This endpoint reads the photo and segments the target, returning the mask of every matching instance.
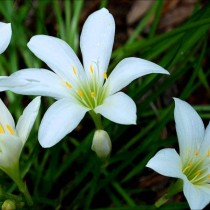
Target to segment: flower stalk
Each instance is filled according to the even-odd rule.
[[[176,180],[178,181],[170,185],[169,190],[168,188],[168,193],[165,194],[155,202],[155,206],[158,208],[165,204],[171,197],[182,191],[183,187],[183,183],[182,180]]]

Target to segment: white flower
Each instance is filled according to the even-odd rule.
[[[176,129],[178,138],[180,153],[180,157],[174,149],[162,149],[148,162],[147,167],[149,167],[161,174],[167,176],[179,178],[183,180],[183,191],[191,209],[203,209],[210,201],[210,122],[205,131],[203,123],[201,119],[194,109],[187,103],[179,99],[175,99],[175,109],[174,113],[176,125]]]
[[[68,44],[60,39],[44,35],[33,36],[28,44],[29,49],[39,58],[45,62],[54,72],[43,69],[28,69],[17,71],[9,77],[4,79],[4,83],[12,84],[11,79],[19,81],[22,80],[27,84],[8,89],[16,93],[30,95],[35,95],[50,96],[58,100],[50,107],[44,116],[39,129],[39,142],[44,147],[50,147],[54,145],[70,132],[80,123],[86,112],[91,111],[96,114],[99,114],[114,122],[122,124],[136,124],[136,106],[133,100],[124,93],[119,91],[135,79],[141,76],[152,73],[157,73],[168,74],[168,72],[161,67],[151,62],[137,58],[126,58],[119,63],[108,77],[106,72],[110,59],[113,45],[115,29],[115,24],[113,16],[104,8],[90,15],[86,21],[82,30],[80,41],[80,45],[83,58],[83,67],[76,55]]]
[[[17,123],[16,127],[12,116],[7,108],[4,104],[0,98],[0,168],[12,178],[15,180],[16,175],[18,174],[14,174],[19,170],[19,158],[23,147],[29,135],[39,110],[40,102],[40,97],[36,97],[25,109],[23,113],[20,117]]]
[[[107,132],[103,130],[96,130],[94,134],[93,141],[92,140],[92,145],[91,149],[96,152],[97,156],[101,158],[105,158],[109,156],[111,151],[112,146],[110,138]]]
[[[10,23],[4,23],[0,22],[0,54],[4,52],[8,46],[11,39],[12,32],[11,25]]]

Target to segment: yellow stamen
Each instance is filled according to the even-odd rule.
[[[92,64],[90,66],[90,70],[93,75],[94,71]]]
[[[0,133],[3,133],[1,134],[5,133],[3,128],[0,124]]]
[[[210,157],[210,150],[208,150],[208,152],[207,156]]]
[[[200,176],[201,173],[199,169],[197,172],[197,175],[195,176]]]
[[[199,153],[198,149],[196,149],[195,154],[196,158],[199,154]]]
[[[91,97],[94,98],[95,97],[95,93],[93,92],[91,92]]]
[[[210,174],[208,174],[208,178],[210,179]]]
[[[81,90],[78,90],[78,95],[81,97],[83,97],[83,94]]]
[[[75,67],[73,65],[72,67],[73,73],[76,75],[77,72]]]
[[[7,124],[6,127],[12,136],[13,135],[15,134],[15,133],[13,129],[12,129],[10,125]]]
[[[185,171],[192,167],[192,163],[191,162],[184,168],[183,173],[187,172]]]
[[[107,73],[105,71],[103,75],[105,80],[106,78],[107,80]]]
[[[68,88],[72,88],[72,85],[68,82],[64,83],[66,84]]]

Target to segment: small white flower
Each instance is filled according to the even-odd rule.
[[[11,23],[4,23],[0,22],[0,54],[4,52],[8,46],[11,39],[12,31],[11,27]]]
[[[15,79],[19,81],[23,80],[24,86],[17,85],[15,88],[7,88],[16,93],[30,95],[35,95],[50,96],[58,100],[50,107],[44,116],[39,129],[39,142],[44,147],[50,147],[54,145],[70,132],[80,123],[86,112],[90,111],[103,116],[114,122],[122,124],[136,124],[136,106],[133,100],[123,92],[118,92],[135,79],[147,74],[154,73],[169,74],[166,70],[159,66],[149,61],[138,58],[126,58],[119,63],[108,77],[106,73],[110,59],[113,45],[115,29],[115,24],[113,16],[104,8],[90,15],[86,21],[82,30],[80,41],[80,45],[83,58],[83,67],[76,55],[68,44],[60,39],[44,35],[33,36],[28,44],[29,49],[38,57],[46,63],[54,72],[43,69],[28,69],[17,71],[9,77],[1,79],[2,85],[8,84],[16,84]]]
[[[14,173],[16,173],[18,169],[19,165],[19,158],[23,147],[29,135],[39,110],[40,102],[40,97],[36,97],[25,109],[23,113],[20,117],[17,123],[16,127],[12,116],[7,108],[4,104],[0,98],[0,168],[12,178],[14,179],[18,175]]]
[[[176,129],[178,138],[180,153],[180,157],[174,149],[162,149],[147,163],[147,167],[149,167],[161,174],[167,176],[179,178],[183,180],[183,191],[191,209],[203,209],[210,201],[210,122],[205,131],[203,123],[201,119],[194,109],[187,103],[179,99],[175,99],[175,109],[174,113],[176,125]]]
[[[94,134],[93,141],[92,140],[92,145],[91,149],[96,152],[97,156],[101,158],[105,158],[109,156],[111,151],[112,146],[110,138],[107,132],[103,130],[96,130]]]

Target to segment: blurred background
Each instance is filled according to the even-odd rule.
[[[28,186],[35,204],[31,209],[82,210],[92,209],[97,210],[107,209],[112,210],[135,210],[156,209],[154,205],[155,201],[167,192],[169,186],[175,179],[162,176],[145,167],[146,163],[159,149],[172,147],[178,149],[173,113],[174,109],[174,103],[172,97],[177,97],[187,101],[194,107],[207,125],[210,118],[210,71],[209,67],[210,51],[209,38],[210,16],[210,5],[208,0],[78,0],[0,0],[0,22],[12,22],[12,40],[7,50],[0,57],[0,75],[7,75],[24,68],[40,67],[49,68],[31,53],[27,47],[27,43],[33,35],[44,34],[58,37],[66,41],[75,51],[80,59],[79,39],[81,30],[84,22],[89,15],[100,8],[106,7],[114,17],[116,24],[116,31],[113,52],[108,73],[112,70],[120,60],[126,57],[138,57],[152,61],[160,65],[169,71],[171,75],[148,75],[135,81],[123,90],[134,99],[137,105],[138,116],[137,125],[128,126],[115,124],[103,118],[104,127],[110,135],[113,147],[110,158],[105,161],[101,161],[90,148],[95,127],[88,114],[76,129],[55,146],[49,149],[42,149],[37,140],[37,133],[40,121],[44,113],[54,100],[47,97],[42,97],[42,105],[38,118],[21,156],[20,164],[22,175]],[[16,120],[33,97],[17,95],[8,91],[0,94],[2,98]],[[0,171],[0,204],[6,199],[7,193],[20,194],[15,185],[4,173]],[[182,193],[179,193],[159,209],[175,210],[190,209]]]

